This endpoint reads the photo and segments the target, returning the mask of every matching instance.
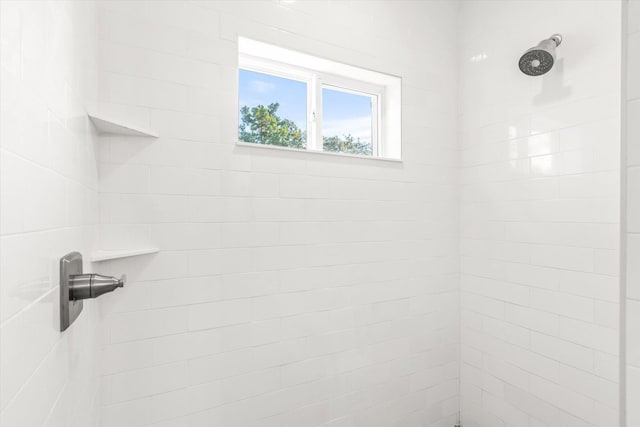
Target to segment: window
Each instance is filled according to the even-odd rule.
[[[307,132],[307,82],[248,70],[241,69],[239,78],[240,110],[239,140],[243,142],[274,145],[296,148],[306,148]]]
[[[400,78],[327,60],[246,39],[239,38],[239,142],[253,144],[311,151],[396,159],[400,159]]]
[[[335,87],[322,85],[322,138],[324,151],[366,155],[375,155],[377,151],[377,144],[376,131],[378,119],[378,96],[350,91]]]

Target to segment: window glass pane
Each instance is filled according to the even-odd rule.
[[[239,140],[244,142],[273,145],[296,148],[306,148],[307,132],[307,83],[299,81],[241,69],[239,75]]]
[[[373,124],[372,103],[372,96],[364,94],[359,94],[323,87],[322,92],[322,124],[323,150],[327,151],[365,155],[373,155],[373,149],[372,142],[373,138],[372,129]]]

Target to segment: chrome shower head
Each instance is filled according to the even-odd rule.
[[[521,57],[519,61],[519,67],[522,72],[530,76],[536,76],[544,74],[550,70],[554,64],[556,47],[560,45],[562,41],[562,36],[559,34],[553,34],[550,38],[543,40],[536,46],[526,51]]]

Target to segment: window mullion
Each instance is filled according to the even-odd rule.
[[[317,151],[323,151],[322,126],[322,89],[321,80],[317,74],[313,74],[311,85],[312,87],[312,98],[311,102],[312,106],[313,132],[314,132],[313,139],[313,146],[310,148]]]
[[[315,150],[316,141],[315,120],[315,76],[311,75],[307,82],[307,150]]]

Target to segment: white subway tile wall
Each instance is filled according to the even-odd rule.
[[[640,261],[640,202],[640,0],[629,0],[627,4],[627,26],[625,58],[627,68],[626,73],[626,120],[626,153],[626,195],[627,208],[626,215],[626,286],[626,410],[627,426],[631,427],[640,426],[640,360]]]
[[[102,426],[160,426],[362,426],[421,425],[449,427],[457,422],[459,333],[456,108],[455,4],[451,2],[328,2],[322,1],[98,2],[100,93],[99,111],[157,131],[159,139],[107,137],[100,140],[100,241],[105,250],[140,245],[160,247],[160,254],[102,263],[103,273],[129,273],[128,286],[101,299],[101,313],[106,335],[103,356]],[[237,35],[403,77],[403,163],[352,159],[237,146]]]
[[[461,413],[463,427],[613,427],[618,419],[618,364],[621,3],[616,1],[347,2],[343,1],[4,1],[0,1],[0,264],[0,424],[9,427],[38,426],[244,426],[453,426]],[[347,158],[237,146],[237,39],[238,35],[403,77],[403,163]],[[631,261],[640,257],[640,147],[637,143],[640,103],[640,0],[630,0],[628,31],[627,297],[628,427],[640,424],[640,340],[640,267]],[[84,312],[66,333],[58,332],[58,258],[73,249],[86,254],[85,268],[130,278],[125,288],[86,303]],[[557,31],[565,36],[552,72],[537,79],[520,74],[516,62],[524,50]],[[157,132],[159,139],[96,135],[86,116],[87,108]],[[89,264],[91,250],[149,247],[159,247],[158,254]]]
[[[96,139],[85,113],[86,104],[95,100],[97,91],[95,17],[95,5],[90,2],[60,1],[1,1],[0,6],[0,129],[1,133],[0,200],[0,425],[11,427],[36,426],[87,427],[95,424],[100,403],[97,358],[100,346],[97,307],[89,301],[77,322],[63,334],[59,332],[59,284],[58,258],[73,250],[90,252],[98,218],[98,183]]]
[[[461,174],[461,412],[463,427],[529,427],[588,426],[610,427],[618,425],[619,176],[620,66],[620,3],[605,1],[473,1],[459,4],[459,122]],[[541,77],[529,77],[518,71],[517,60],[524,51],[557,31],[564,35],[553,70]]]

